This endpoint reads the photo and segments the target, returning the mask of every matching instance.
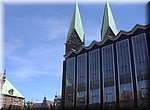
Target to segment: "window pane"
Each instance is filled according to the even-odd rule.
[[[100,72],[99,67],[99,51],[97,48],[96,50],[89,52],[89,69],[90,81],[98,81],[99,79],[99,70]]]
[[[99,103],[99,98],[100,100],[99,95],[99,89],[92,89],[94,90],[90,90],[90,99],[89,97],[90,103],[89,101],[90,104]]]
[[[85,105],[86,103],[86,91],[81,91],[83,92],[77,92],[77,105]]]
[[[87,86],[86,88],[87,80],[87,55],[85,52],[84,54],[78,55],[77,58],[77,98],[76,102],[77,100],[77,105],[85,105],[87,101],[86,100],[86,94],[87,88],[86,90]]]
[[[132,40],[133,51],[134,59],[135,70],[136,76],[137,81],[138,97],[139,98],[147,97],[147,95],[145,95],[148,88],[148,82],[149,78],[148,80],[149,65],[150,65],[149,61],[147,44],[146,37],[145,33],[138,35],[133,37]]]
[[[87,54],[83,54],[78,56],[77,57],[77,80],[78,78],[77,83],[79,84],[86,83],[87,67]]]
[[[116,95],[115,90],[115,78],[114,74],[115,76],[114,69],[114,57],[113,53],[114,55],[113,49],[113,45],[108,45],[110,46],[106,46],[102,48],[102,66],[103,78],[104,94],[104,102],[111,102],[116,101],[116,98],[115,95],[116,97],[115,93]]]
[[[119,83],[120,95],[119,93],[120,98],[118,99],[123,100],[129,100],[133,99],[133,89],[132,85],[133,87],[132,78],[131,63],[130,56],[129,43],[128,39],[126,40],[121,41],[116,44],[117,52],[117,59],[118,69]]]
[[[66,100],[65,105],[68,106],[73,106],[74,104],[74,93],[75,79],[75,57],[71,58],[68,58],[66,61],[66,93],[65,97],[66,95]]]

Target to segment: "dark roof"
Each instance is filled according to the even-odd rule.
[[[40,107],[41,107],[46,104],[46,105],[50,106],[48,105],[53,105],[53,101],[47,100],[41,103],[34,103],[33,106]],[[46,102],[46,103],[45,104],[45,102]]]
[[[40,107],[41,107],[41,104],[43,103],[34,103],[33,106]]]
[[[46,101],[46,102],[49,106],[50,104],[53,105],[53,101],[47,100]]]

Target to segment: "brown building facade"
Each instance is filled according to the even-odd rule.
[[[53,108],[53,101],[47,100],[45,96],[42,103],[34,103],[31,105],[31,109],[36,110],[40,109],[43,110],[52,110]]]
[[[24,99],[25,99],[23,95],[10,83],[6,77],[6,73],[4,71],[4,74],[2,74],[0,79],[1,81],[1,90],[2,96],[1,101],[2,99],[2,109],[5,109],[8,110],[6,109],[15,110],[13,109],[18,110],[22,110],[24,106]]]

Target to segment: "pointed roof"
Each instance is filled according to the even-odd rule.
[[[108,2],[108,0],[107,0],[105,6],[104,12],[102,25],[101,34],[102,39],[104,39],[106,36],[106,34],[108,30],[109,27],[116,36],[118,32],[118,31],[113,17],[110,6]]]
[[[75,29],[78,34],[79,37],[82,42],[84,42],[84,34],[83,27],[82,23],[79,9],[78,4],[77,2],[76,2],[73,15],[72,18],[72,19],[69,31],[67,37],[67,42],[69,38],[74,29]]]
[[[2,95],[6,95],[13,96],[23,98],[25,97],[11,84],[6,78],[5,81],[3,85],[2,86]]]

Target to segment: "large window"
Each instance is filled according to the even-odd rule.
[[[100,69],[99,68],[99,59],[100,61],[99,56],[99,49],[95,49],[97,50],[94,50],[90,52],[89,53],[89,69],[90,81],[98,81],[99,79],[99,75],[100,77],[99,73]]]
[[[86,53],[78,56],[77,57],[77,84],[81,84],[86,83],[87,79],[86,81],[87,73],[87,54]]]
[[[139,95],[138,93],[139,97],[140,98],[144,98],[148,97],[148,80],[140,80],[142,81],[138,81],[138,87]]]
[[[100,62],[99,49],[95,49],[97,50],[90,51],[89,54],[89,90],[90,96],[89,100],[90,104],[95,103],[99,103],[100,101],[100,96],[99,98],[100,94],[100,67],[99,69],[100,64],[99,66]]]
[[[90,90],[90,98],[89,96],[90,101],[89,102],[90,104],[99,103],[99,98],[100,100],[99,96],[100,92],[99,94],[99,89],[92,89],[94,90]]]
[[[65,105],[68,106],[73,106],[74,104],[74,95],[75,81],[75,57],[71,58],[68,58],[66,61],[66,96],[65,94],[66,98],[66,102]]]
[[[66,86],[72,86],[74,84],[75,72],[75,57],[71,58],[70,58],[66,60]]]
[[[102,66],[103,78],[103,82],[104,92],[103,96],[104,98],[104,102],[112,102],[116,101],[116,97],[115,86],[115,79],[114,64],[114,56],[113,45],[109,45],[102,48]]]
[[[138,87],[137,85],[138,93],[138,98],[148,97],[146,96],[148,95],[146,95],[148,91],[148,75],[150,63],[149,62],[148,51],[146,38],[146,34],[144,33],[133,37],[132,40],[133,51],[134,59],[135,70],[137,83]]]
[[[82,92],[77,92],[77,105],[85,105],[86,103],[86,91],[80,91]]]
[[[76,97],[77,101],[77,105],[85,105],[87,101],[86,102],[86,97],[87,85],[86,87],[87,83],[87,55],[85,52],[84,54],[78,55],[77,58],[77,96],[76,94],[77,98]]]
[[[104,90],[104,102],[114,102],[116,100],[115,93],[114,86],[110,86],[112,87],[105,87]]]
[[[119,92],[120,92],[119,96],[120,98],[118,99],[123,100],[129,100],[133,99],[133,88],[132,77],[130,57],[129,43],[128,39],[121,41],[116,44],[117,52],[117,62],[118,66],[119,86]]]

